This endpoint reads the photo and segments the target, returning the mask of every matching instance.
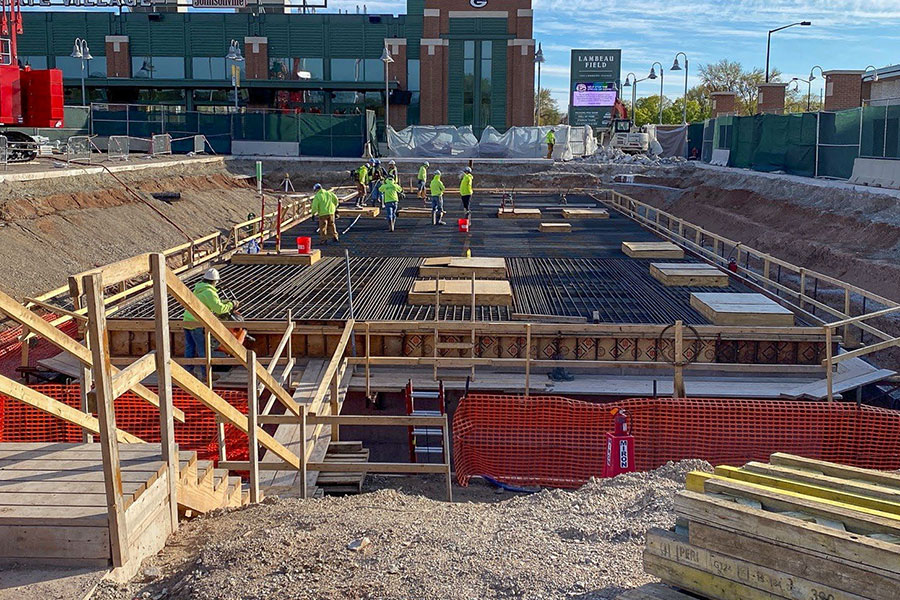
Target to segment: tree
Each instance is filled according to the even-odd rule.
[[[810,91],[806,83],[798,81],[786,88],[785,109],[785,114],[793,113],[814,112],[821,110],[823,107],[818,95],[812,92],[807,105],[807,92]]]
[[[559,108],[557,100],[553,98],[549,89],[545,88],[541,88],[535,98],[536,111],[538,106],[540,107],[540,116],[539,123],[542,125],[559,125],[563,116]]]
[[[737,93],[737,106],[739,114],[751,115],[757,113],[758,86],[765,81],[765,74],[763,70],[757,67],[750,70],[744,69],[740,62],[722,59],[715,63],[710,63],[700,66],[701,87],[707,96],[712,92],[719,91],[731,91]],[[781,72],[773,67],[770,71],[770,82],[781,82]]]

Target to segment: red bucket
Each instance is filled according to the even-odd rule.
[[[469,220],[466,218],[460,218],[459,220],[458,218],[458,223],[459,231],[462,232],[469,232]]]
[[[311,237],[297,237],[296,240],[297,249],[299,254],[309,254],[311,250]]]

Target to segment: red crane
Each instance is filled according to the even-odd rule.
[[[0,0],[0,134],[8,139],[8,162],[22,162],[34,159],[37,154],[37,143],[30,135],[7,128],[58,128],[63,126],[64,113],[63,104],[62,71],[55,69],[33,70],[29,67],[20,66],[17,51],[17,35],[23,34],[22,14],[19,0]]]

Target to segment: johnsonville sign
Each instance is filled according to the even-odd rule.
[[[620,89],[621,77],[621,49],[612,49],[578,50],[571,50],[569,114],[569,124],[575,126],[609,127],[611,108],[616,98],[616,90]]]

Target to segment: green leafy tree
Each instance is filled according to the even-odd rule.
[[[552,97],[550,89],[545,88],[541,88],[535,98],[535,106],[540,108],[540,116],[539,123],[542,125],[555,125],[560,124],[563,116],[556,99]]]
[[[745,69],[740,62],[722,59],[717,62],[700,65],[701,88],[707,99],[712,91],[731,91],[736,93],[738,114],[751,115],[757,113],[758,95],[758,86],[765,81],[765,73],[761,68]],[[781,82],[781,72],[773,67],[770,71],[770,82]]]

